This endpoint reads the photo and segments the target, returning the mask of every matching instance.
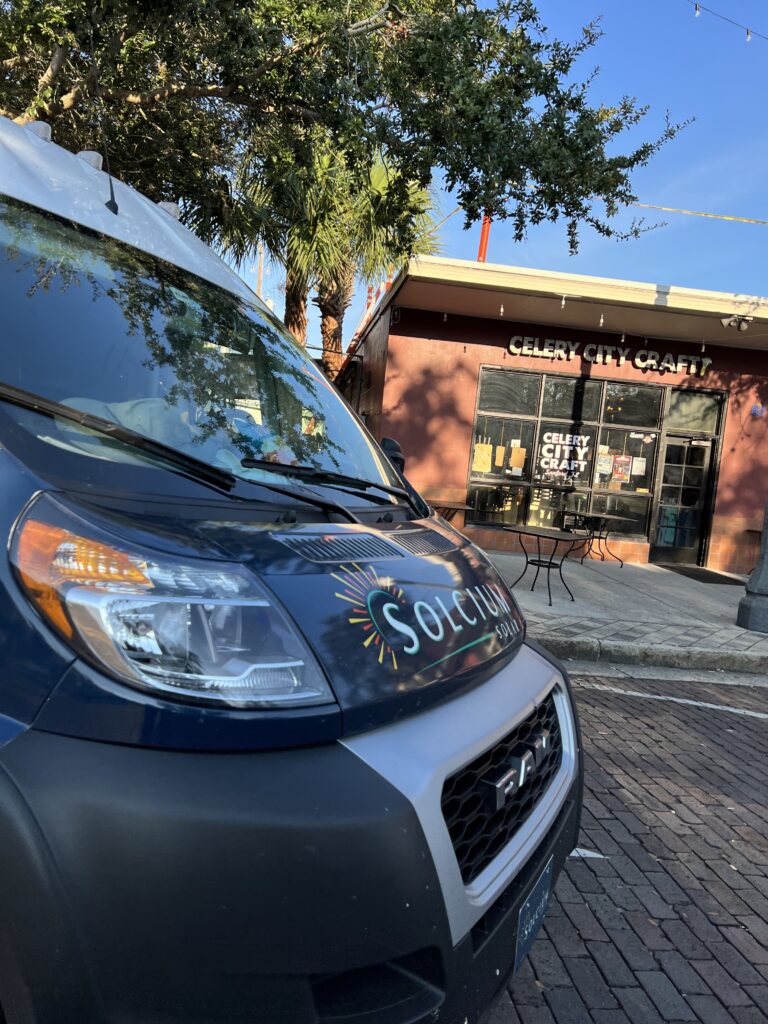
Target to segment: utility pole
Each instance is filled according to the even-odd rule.
[[[743,628],[757,632],[768,633],[768,502],[766,504],[760,551],[757,564],[746,585],[746,593],[739,603],[737,618],[737,624]]]

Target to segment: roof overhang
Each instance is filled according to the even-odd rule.
[[[674,340],[768,351],[768,298],[663,285],[562,273],[438,257],[412,259],[383,298],[379,311],[389,304],[464,316],[507,320],[514,323],[537,324],[663,340]],[[722,318],[750,317],[746,331],[721,325]]]

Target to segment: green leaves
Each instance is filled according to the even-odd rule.
[[[56,140],[73,149],[100,147],[102,121],[107,129],[114,172],[155,199],[181,199],[184,219],[208,240],[242,258],[261,239],[308,280],[340,258],[337,242],[319,240],[328,222],[377,236],[395,261],[412,251],[420,232],[412,189],[428,190],[437,169],[456,193],[469,224],[487,213],[510,222],[518,239],[540,221],[566,219],[573,249],[582,223],[612,235],[611,217],[634,197],[630,178],[680,127],[668,123],[654,140],[622,151],[619,139],[647,114],[634,100],[622,97],[609,105],[590,105],[589,84],[574,81],[575,68],[600,36],[599,25],[588,25],[573,43],[551,39],[530,0],[492,0],[487,4],[454,0],[132,0],[9,0],[0,6],[0,109],[19,120],[41,117],[52,122]],[[362,219],[333,205],[346,189],[367,208]],[[371,186],[380,159],[386,171],[386,190]],[[356,267],[381,265],[380,253]]]

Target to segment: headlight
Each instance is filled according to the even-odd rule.
[[[14,531],[11,556],[25,594],[47,622],[75,649],[115,678],[159,695],[243,707],[285,707],[332,702],[334,697],[310,650],[272,596],[240,565],[191,559],[186,561],[137,551],[128,545],[116,545],[47,497],[35,503]]]

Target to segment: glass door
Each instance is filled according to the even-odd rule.
[[[708,489],[712,452],[712,440],[699,440],[668,435],[662,474],[657,521],[650,554],[651,561],[697,565],[708,525]]]

